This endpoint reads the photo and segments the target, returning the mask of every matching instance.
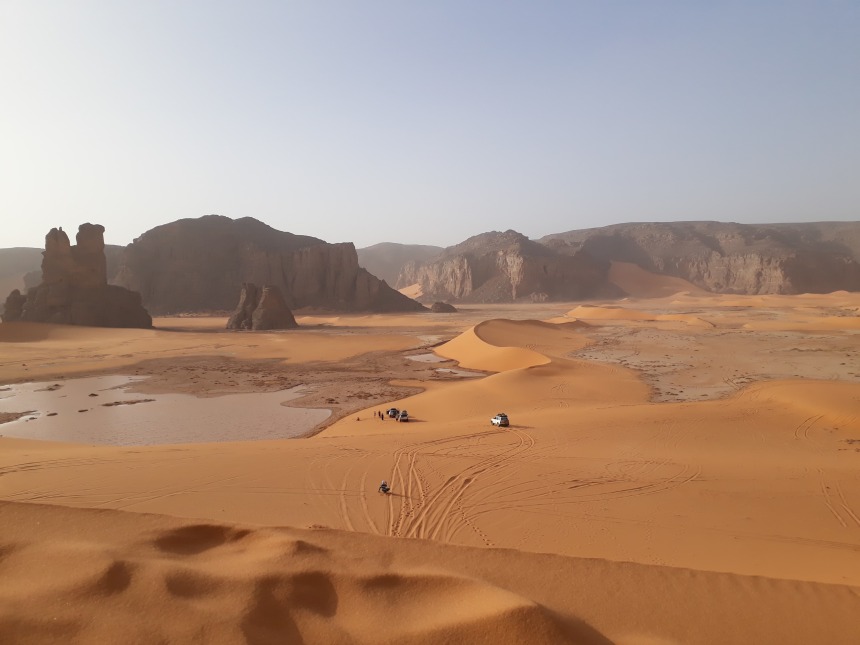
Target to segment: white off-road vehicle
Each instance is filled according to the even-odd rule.
[[[509,421],[507,415],[504,413],[499,413],[492,418],[491,419],[491,425],[499,427],[509,427]]]

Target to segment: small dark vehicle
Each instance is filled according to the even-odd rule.
[[[397,418],[397,417],[400,412],[397,408],[392,407],[387,410],[386,411],[386,415],[391,418]]]
[[[397,420],[400,422],[408,422],[409,420],[409,416],[407,411],[405,410],[401,410],[397,416]]]
[[[388,484],[385,480],[383,480],[380,485],[378,491],[383,494],[389,494],[390,492],[390,488]]]

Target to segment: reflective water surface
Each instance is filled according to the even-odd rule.
[[[118,376],[101,376],[85,378],[11,385],[0,388],[0,412],[32,412],[16,421],[0,425],[0,436],[89,444],[142,445],[293,438],[304,435],[331,415],[328,409],[293,408],[284,404],[301,396],[303,392],[302,386],[276,392],[234,394],[211,398],[200,398],[185,394],[143,394],[129,392],[127,388],[144,377]]]

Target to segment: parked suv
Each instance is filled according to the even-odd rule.
[[[405,410],[401,410],[397,416],[397,420],[401,422],[408,422],[409,420],[408,412]]]
[[[499,413],[491,419],[492,425],[499,427],[509,427],[509,421],[507,415],[504,413]]]
[[[390,418],[397,418],[400,412],[397,408],[392,407],[387,410],[386,411],[386,415]]]

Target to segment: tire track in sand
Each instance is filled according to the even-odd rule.
[[[388,536],[403,536],[404,526],[408,524],[411,518],[420,513],[427,502],[427,492],[429,488],[429,484],[418,466],[418,458],[422,454],[451,443],[459,443],[465,440],[473,439],[487,433],[480,432],[443,438],[410,444],[397,449],[394,453],[394,462],[391,481],[395,491],[404,491],[399,498],[400,504],[396,514],[394,509],[395,501],[393,494],[389,496],[389,513]],[[405,458],[408,464],[405,475],[401,465]],[[418,493],[417,501],[413,493],[416,489]]]
[[[494,433],[481,433],[489,436],[493,435],[507,437],[516,436],[517,442],[513,447],[509,444],[500,448],[493,447],[493,453],[448,478],[442,486],[430,498],[408,527],[406,534],[413,537],[437,539],[441,531],[446,528],[443,539],[447,539],[464,524],[455,522],[457,515],[451,511],[455,505],[482,474],[495,467],[510,461],[534,444],[529,434],[515,430],[498,430]]]

